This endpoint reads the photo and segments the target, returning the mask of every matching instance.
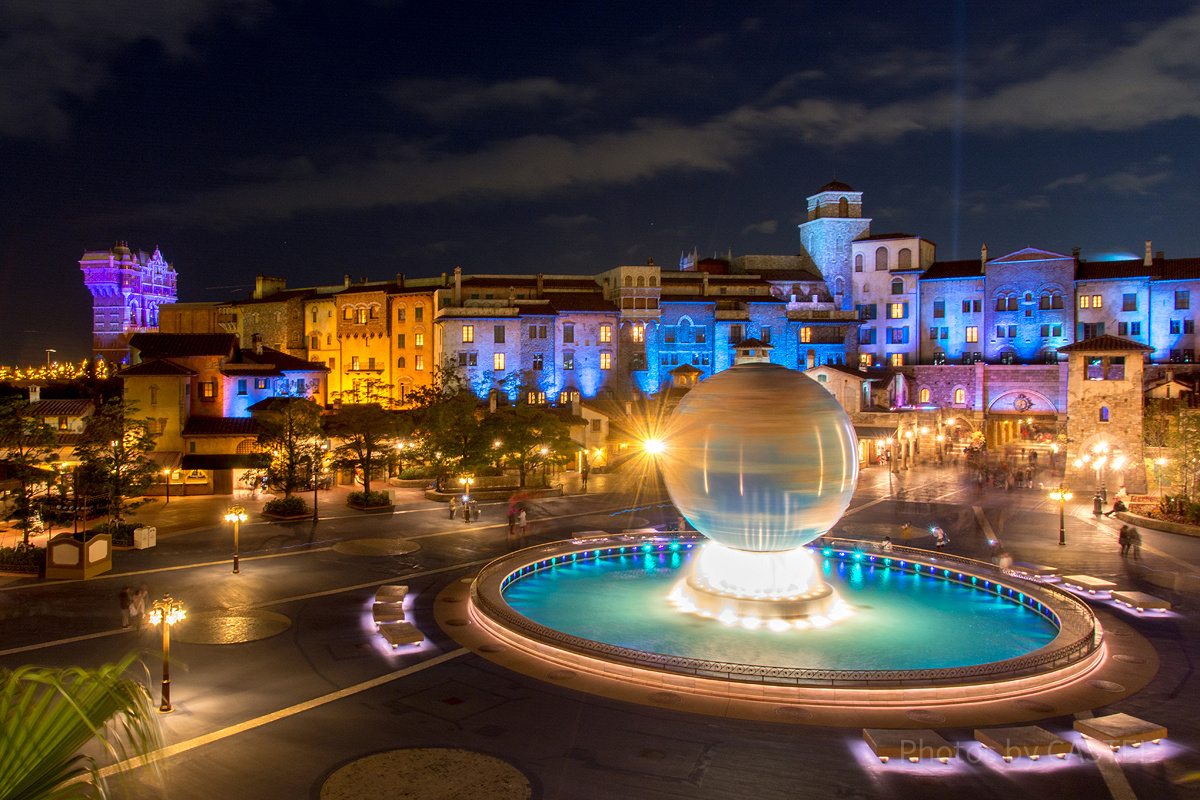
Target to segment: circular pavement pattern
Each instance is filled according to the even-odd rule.
[[[332,549],[340,554],[356,556],[388,556],[403,555],[420,549],[420,544],[402,539],[358,539],[340,542],[334,545]]]
[[[189,612],[182,622],[173,627],[171,639],[194,644],[232,644],[256,641],[274,636],[287,630],[292,625],[289,617],[274,612],[257,609],[236,609]]]
[[[1116,693],[1124,692],[1127,688],[1119,683],[1107,680],[1094,679],[1085,681],[1088,686],[1104,691]]]
[[[773,711],[774,716],[781,719],[802,720],[812,719],[812,713],[806,709],[792,706],[776,707]]]
[[[931,711],[921,709],[905,711],[905,716],[914,721],[924,723],[942,723],[946,721],[946,717],[942,714]]]
[[[1014,705],[1021,708],[1041,713],[1050,713],[1054,711],[1054,707],[1046,703],[1032,699],[1022,698],[1014,701]]]
[[[532,794],[530,783],[522,773],[510,764],[497,758],[466,750],[447,748],[419,748],[384,752],[359,759],[337,770],[322,784],[319,800],[375,800],[380,797],[396,800],[527,800]]]

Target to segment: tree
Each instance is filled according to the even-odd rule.
[[[343,405],[329,421],[327,427],[330,436],[340,442],[334,453],[335,458],[342,464],[357,467],[362,473],[364,492],[369,492],[372,472],[375,465],[394,444],[400,433],[399,419],[396,413],[387,410],[377,403]]]
[[[321,427],[321,408],[312,400],[301,398],[277,398],[269,410],[261,413],[257,418],[259,430],[258,443],[267,449],[270,460],[266,468],[268,485],[274,489],[283,491],[285,498],[306,485],[313,472],[313,466],[322,457],[321,442],[323,435]]]
[[[525,488],[527,475],[539,466],[564,463],[574,446],[570,436],[569,427],[557,413],[521,403],[514,407],[497,412],[489,421],[488,427],[495,432],[495,440],[500,442],[498,448],[503,454],[503,460],[506,465],[518,469],[520,486]]]
[[[153,703],[146,689],[137,681],[124,676],[137,654],[131,654],[115,665],[106,665],[97,669],[24,667],[11,672],[0,671],[0,752],[0,800],[54,800],[71,797],[104,797],[108,795],[93,758],[80,754],[79,750],[95,739],[118,762],[140,758],[161,747],[161,733]]]
[[[33,513],[32,508],[36,487],[47,481],[45,471],[38,466],[50,463],[56,452],[56,438],[52,429],[30,413],[31,405],[22,397],[7,397],[0,400],[0,451],[11,467],[19,484],[15,506],[5,519],[16,520],[16,527],[22,531],[24,543],[28,547]]]
[[[484,414],[478,397],[470,387],[462,373],[452,366],[435,367],[430,385],[414,391],[410,396],[412,407],[407,413],[412,425],[414,442],[418,452],[426,462],[434,465],[439,483],[444,484],[453,471],[472,472],[488,463],[493,436],[480,424]]]
[[[76,449],[76,455],[108,498],[110,518],[119,523],[124,512],[142,506],[146,500],[130,502],[126,498],[140,495],[157,477],[157,466],[145,455],[154,449],[156,434],[151,433],[149,420],[135,418],[137,404],[119,399],[113,399],[105,402],[87,422]]]

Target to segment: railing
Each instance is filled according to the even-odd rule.
[[[637,667],[733,681],[785,686],[836,686],[870,688],[952,685],[1011,679],[1052,671],[1086,658],[1096,651],[1103,640],[1093,614],[1086,604],[1063,589],[1021,578],[1013,573],[973,559],[898,546],[886,555],[906,557],[923,565],[963,567],[961,571],[1015,588],[1048,606],[1059,619],[1059,634],[1048,647],[1014,659],[962,667],[888,670],[807,668],[760,666],[646,652],[577,637],[543,626],[517,613],[503,599],[499,588],[504,578],[526,565],[571,552],[649,542],[664,537],[647,534],[631,534],[536,546],[486,564],[471,587],[472,603],[486,616],[522,636],[584,655]],[[878,553],[878,542],[838,538],[824,540],[823,545],[837,549]]]

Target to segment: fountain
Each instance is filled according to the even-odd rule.
[[[942,706],[1000,702],[1063,689],[1104,671],[1108,652],[1102,628],[1087,605],[1062,589],[1007,573],[985,562],[904,547],[882,552],[875,543],[831,537],[829,531],[847,509],[858,479],[858,446],[852,423],[826,389],[800,372],[765,363],[742,363],[707,379],[685,397],[673,414],[657,457],[670,498],[699,534],[592,531],[570,540],[532,547],[491,562],[470,583],[469,598],[457,586],[445,590],[434,610],[449,634],[476,652],[517,670],[553,680],[589,675],[588,691],[627,699],[636,688],[684,688],[706,714],[705,698],[781,705],[800,719],[796,706],[858,708],[866,720],[915,703]]]

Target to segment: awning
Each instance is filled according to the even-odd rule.
[[[896,437],[896,428],[891,427],[856,425],[854,426],[856,434],[860,440],[884,440]]]
[[[181,468],[185,470],[207,470],[256,468],[265,466],[266,460],[265,454],[248,454],[183,454]]]

